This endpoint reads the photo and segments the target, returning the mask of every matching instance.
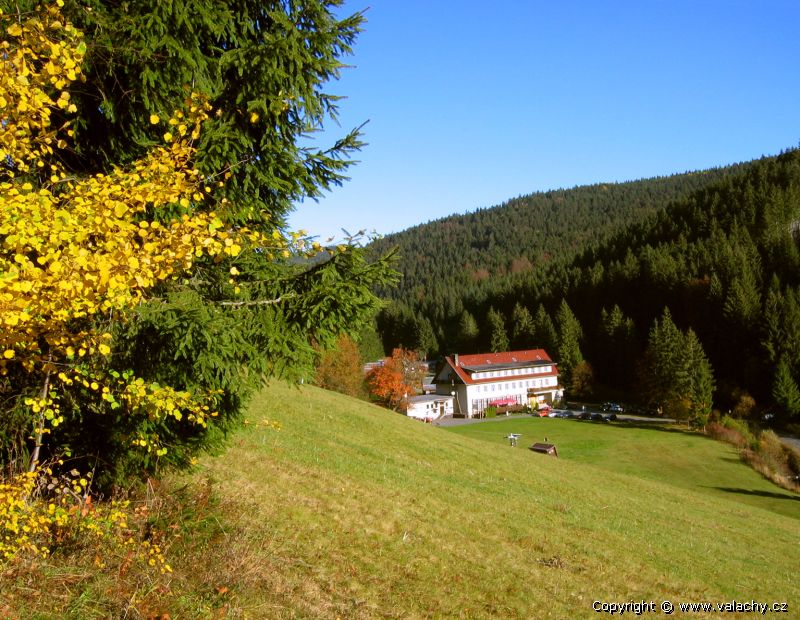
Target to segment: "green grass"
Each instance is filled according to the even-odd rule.
[[[126,585],[126,607],[112,600],[123,579],[112,569],[70,586],[77,613],[54,613],[56,596],[38,598],[37,617],[125,617],[217,618],[596,618],[591,602],[640,600],[705,601],[747,600],[788,601],[794,616],[800,592],[796,576],[800,520],[769,507],[773,499],[715,490],[694,473],[694,482],[674,483],[664,454],[671,440],[716,455],[730,455],[725,446],[683,434],[579,425],[552,436],[548,420],[534,421],[524,441],[544,438],[530,434],[545,427],[565,455],[555,460],[501,442],[506,422],[487,423],[484,438],[478,427],[453,431],[432,427],[355,400],[318,389],[273,385],[252,401],[248,426],[232,436],[229,449],[221,456],[204,458],[197,473],[171,479],[156,493],[166,496],[187,484],[179,511],[164,509],[163,520],[178,532],[168,550],[175,573],[163,578]],[[747,466],[720,457],[706,468],[726,467],[734,487],[750,476]],[[26,592],[13,600],[31,600],[30,590],[55,590],[57,584],[26,582]],[[619,445],[642,442],[622,459]],[[260,422],[269,419],[282,423],[278,432]],[[613,463],[628,463],[614,471]]]
[[[615,472],[657,481],[709,495],[731,499],[800,519],[800,496],[780,488],[743,463],[733,447],[680,427],[649,423],[634,424],[625,422],[601,423],[574,420],[523,417],[449,428],[453,433],[507,446],[509,442],[504,438],[510,433],[522,433],[517,449],[526,448],[535,442],[547,440],[557,446],[560,458]]]
[[[741,501],[749,496],[671,482],[663,442],[699,443],[716,455],[733,455],[724,445],[679,433],[654,433],[634,428],[629,441],[642,440],[644,444],[630,451],[650,474],[641,476],[632,459],[624,473],[568,458],[552,459],[496,441],[482,441],[430,426],[319,389],[273,386],[252,404],[252,420],[264,417],[282,422],[281,432],[256,429],[239,434],[226,456],[204,462],[205,473],[222,482],[219,493],[239,507],[235,525],[243,548],[258,547],[259,576],[231,583],[243,614],[257,616],[266,605],[271,611],[263,617],[472,617],[537,618],[596,617],[590,606],[593,600],[723,600],[731,598],[798,601],[795,550],[800,531],[800,520]],[[574,424],[573,442],[583,442],[585,459],[616,460],[610,438],[598,437],[595,426]],[[744,464],[718,459],[735,474],[728,487],[754,475]],[[503,423],[488,423],[486,431],[503,435]]]

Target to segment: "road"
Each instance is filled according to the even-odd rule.
[[[497,422],[512,419],[538,417],[537,415],[531,414],[513,414],[509,416],[502,415],[492,418],[461,418],[445,417],[434,421],[432,425],[447,427],[457,426],[488,422]],[[665,424],[674,423],[675,419],[653,417],[637,416],[626,414],[620,414],[616,417],[618,422],[650,423],[661,423]],[[798,446],[800,446],[800,440],[794,440],[798,442]],[[580,411],[573,411],[577,415]]]
[[[800,452],[800,441],[797,437],[787,436],[781,436],[779,437],[782,442]]]

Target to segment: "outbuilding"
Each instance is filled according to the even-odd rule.
[[[557,448],[554,444],[546,443],[534,443],[529,449],[535,452],[550,455],[558,458]]]
[[[430,422],[444,416],[452,416],[454,396],[431,394],[412,396],[407,398],[407,406],[406,413],[410,417]]]

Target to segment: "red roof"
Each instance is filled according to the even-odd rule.
[[[527,377],[558,376],[556,365],[542,348],[532,350],[515,351],[496,353],[487,353],[449,356],[445,357],[446,367],[450,366],[464,384],[472,384],[491,383],[500,380],[507,380],[509,377],[497,378],[490,378],[472,379],[472,372],[484,372],[505,369],[548,365],[552,365],[552,371],[545,373],[530,373],[523,375],[513,375],[517,379]]]

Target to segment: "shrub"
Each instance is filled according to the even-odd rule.
[[[775,471],[788,473],[787,467],[788,457],[787,451],[780,439],[773,431],[767,430],[760,434],[758,445],[758,451],[761,456],[769,467]]]
[[[785,445],[786,455],[786,465],[789,472],[794,478],[800,476],[800,452]]]
[[[800,487],[797,482],[797,477],[800,472],[800,453],[784,445],[776,434],[770,430],[759,433],[757,438],[750,430],[745,422],[724,416],[720,423],[712,423],[708,425],[707,430],[708,434],[717,439],[728,442],[738,448],[741,458],[767,479],[784,488],[797,492]]]
[[[721,425],[725,428],[739,434],[741,438],[739,443],[735,444],[740,448],[749,448],[753,450],[758,450],[758,442],[755,436],[751,431],[746,422],[729,417],[731,416],[724,415],[721,421]]]
[[[496,417],[497,413],[497,407],[493,405],[489,405],[484,411],[484,417],[487,418],[491,418]]]

